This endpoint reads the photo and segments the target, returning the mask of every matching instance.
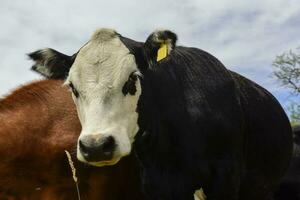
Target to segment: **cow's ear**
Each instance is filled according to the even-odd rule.
[[[61,79],[65,80],[68,75],[70,69],[75,59],[76,55],[70,56],[64,54],[52,49],[48,48],[39,50],[36,51],[28,54],[29,58],[33,60],[34,64],[31,69],[37,72],[47,78],[52,79]]]
[[[150,67],[157,64],[165,59],[167,59],[172,50],[175,48],[177,39],[177,35],[174,33],[168,30],[159,30],[154,32],[149,36],[144,44],[144,50],[145,56]]]

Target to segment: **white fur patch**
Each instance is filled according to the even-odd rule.
[[[93,33],[92,38],[92,40],[96,40],[104,42],[104,41],[108,41],[112,39],[117,37],[118,34],[117,33],[115,30],[106,28],[102,28],[97,30]]]
[[[134,57],[127,48],[121,41],[117,34],[114,30],[106,29],[99,29],[93,35],[91,40],[80,50],[70,71],[66,83],[72,82],[79,94],[78,98],[73,96],[82,126],[82,131],[79,139],[85,135],[100,134],[103,136],[112,136],[116,142],[116,150],[111,161],[104,161],[89,163],[96,166],[115,164],[120,158],[129,154],[131,150],[131,145],[138,130],[138,126],[137,122],[138,116],[136,112],[137,104],[141,92],[141,88],[139,80],[136,81],[136,91],[135,95],[124,95],[121,90],[128,79],[131,73],[138,73],[138,69]],[[84,158],[78,150],[78,159],[85,162]]]
[[[49,69],[50,68],[48,68],[44,65],[40,65],[36,64],[35,66],[36,66],[35,70],[41,74],[42,74],[48,77],[52,76],[52,74]]]
[[[54,55],[55,57],[55,55],[51,49],[50,48],[46,48],[41,50],[41,54],[42,54],[44,59],[47,60],[51,59]]]

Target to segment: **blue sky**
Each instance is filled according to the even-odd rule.
[[[87,41],[94,30],[100,27],[108,27],[113,28],[123,35],[143,42],[151,32],[158,28],[167,28],[177,33],[179,40],[177,44],[181,45],[198,47],[209,52],[218,58],[229,68],[255,81],[273,93],[284,106],[291,98],[289,91],[283,88],[271,77],[272,69],[272,62],[277,55],[300,46],[300,4],[298,0],[254,0],[250,1],[232,0],[212,0],[208,1],[190,0],[155,0],[149,1],[135,0],[117,1],[85,0],[53,0],[49,1],[35,0],[0,0],[0,22],[1,26],[0,33],[0,96],[4,95],[17,86],[41,78],[29,69],[32,63],[26,57],[26,53],[45,47],[51,47],[66,53],[71,54]]]

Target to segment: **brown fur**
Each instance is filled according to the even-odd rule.
[[[43,80],[25,86],[18,89],[11,94],[0,101],[0,200],[64,200],[77,199],[75,186],[65,153],[65,149],[72,153],[78,175],[82,200],[110,200],[115,199],[130,200],[142,200],[139,179],[139,174],[135,159],[131,156],[121,161],[117,165],[108,167],[96,168],[77,162],[75,154],[76,150],[76,144],[81,128],[71,96],[70,92],[66,92],[67,88],[62,86],[63,82],[55,80]]]

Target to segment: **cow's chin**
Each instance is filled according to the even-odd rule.
[[[119,162],[121,158],[115,158],[115,159],[107,161],[93,162],[85,162],[88,164],[92,166],[99,167],[114,165]]]

